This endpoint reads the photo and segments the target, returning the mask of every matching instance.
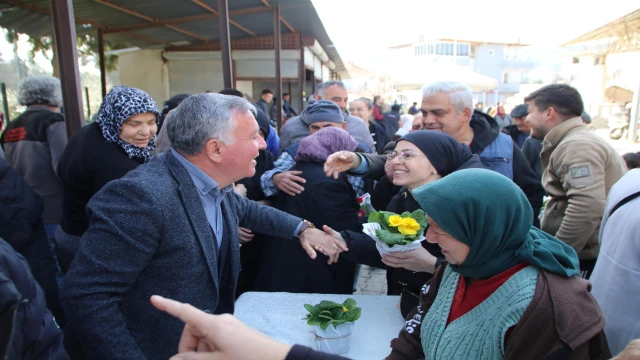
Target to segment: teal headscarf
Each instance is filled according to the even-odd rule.
[[[554,237],[532,226],[533,212],[525,195],[519,187],[506,177],[490,170],[482,169],[468,169],[455,172],[441,179],[414,190],[414,195],[423,210],[445,231],[453,237],[471,248],[468,255],[461,265],[451,265],[453,270],[464,276],[475,278],[489,278],[523,262],[556,274],[568,277],[578,275],[579,263],[575,250]]]

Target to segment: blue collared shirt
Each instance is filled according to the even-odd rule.
[[[185,168],[188,172],[192,179],[202,203],[207,219],[215,235],[218,246],[220,248],[223,234],[223,217],[221,209],[221,203],[225,195],[233,190],[233,185],[230,185],[220,190],[216,181],[215,181],[200,169],[177,152],[171,148],[171,152]]]

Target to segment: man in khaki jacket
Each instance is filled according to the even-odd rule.
[[[531,125],[531,137],[544,140],[541,156],[543,173],[542,182],[547,193],[551,198],[545,207],[541,225],[542,230],[558,238],[574,248],[579,255],[581,275],[586,279],[590,276],[599,253],[599,229],[605,207],[607,195],[610,189],[626,172],[626,166],[620,155],[606,142],[587,129],[580,116],[585,108],[578,90],[564,84],[547,85],[531,94],[525,100],[529,105],[529,113],[527,120]]]

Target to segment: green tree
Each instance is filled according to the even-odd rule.
[[[51,35],[39,37],[29,37],[28,41],[31,45],[29,56],[29,60],[33,65],[35,56],[39,52],[46,58],[51,61],[54,76],[59,78],[59,71],[54,37]],[[97,36],[93,36],[87,33],[84,33],[77,36],[77,41],[78,57],[81,64],[86,65],[92,61],[98,64],[99,60]],[[118,65],[117,59],[117,55],[105,55],[105,68],[107,72],[116,70]],[[14,30],[6,29],[6,40],[14,45],[14,52],[17,53],[17,44],[19,33]],[[112,50],[126,48],[127,44],[114,43],[105,39],[104,44],[105,52]]]

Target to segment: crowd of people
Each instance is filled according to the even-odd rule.
[[[577,90],[564,84],[547,85],[534,92],[507,114],[501,104],[487,114],[474,106],[471,88],[451,81],[424,85],[421,100],[403,114],[397,103],[384,113],[382,96],[350,100],[343,82],[331,80],[318,85],[307,107],[297,113],[284,93],[279,102],[267,88],[255,105],[237,89],[225,89],[217,93],[179,94],[166,101],[161,109],[144,90],[117,85],[106,95],[95,120],[67,139],[58,79],[36,75],[20,83],[20,102],[27,110],[8,124],[0,139],[5,158],[0,157],[0,334],[0,356],[11,359],[134,359],[178,357],[182,359],[343,359],[298,345],[285,345],[251,329],[233,317],[235,299],[246,291],[338,294],[353,294],[360,264],[386,269],[388,295],[400,295],[400,310],[407,323],[391,343],[388,359],[484,358],[509,359],[584,359],[635,358],[640,350],[636,294],[640,293],[638,231],[640,176],[638,152],[622,156],[586,127],[583,101]],[[427,218],[426,240],[414,251],[381,255],[371,238],[363,233],[358,198],[370,197],[373,208],[398,213],[423,209]],[[283,128],[275,129],[277,106],[282,106]]]

